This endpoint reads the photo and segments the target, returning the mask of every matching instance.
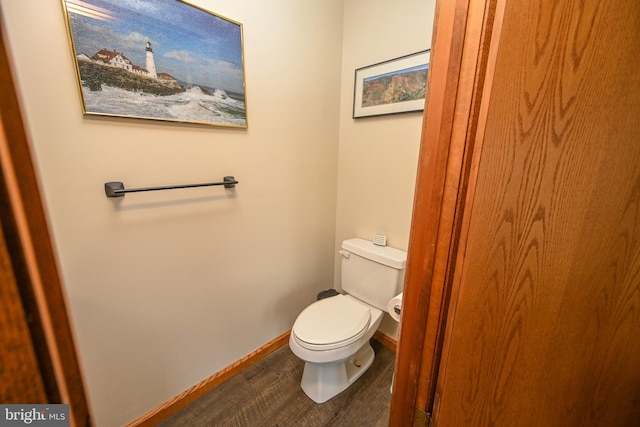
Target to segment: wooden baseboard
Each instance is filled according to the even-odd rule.
[[[151,427],[163,420],[174,414],[213,389],[248,367],[254,364],[282,346],[287,344],[289,339],[290,331],[287,331],[266,344],[203,381],[197,384],[146,414],[139,418],[128,424],[127,427]]]
[[[397,341],[394,339],[383,333],[377,330],[374,334],[373,339],[374,339],[381,343],[382,345],[395,353],[397,348]]]

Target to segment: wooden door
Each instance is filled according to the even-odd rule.
[[[480,127],[474,147],[474,158],[459,247],[456,254],[450,306],[433,413],[436,426],[640,426],[640,54],[640,3],[626,0],[597,1],[511,0],[497,7],[499,42],[490,47],[495,50],[495,70],[489,78],[490,97],[485,97],[480,113]]]
[[[623,0],[602,1],[506,0],[451,0],[438,3],[405,287],[390,424],[399,427],[421,422],[419,414],[433,413],[436,426],[640,426],[640,59],[640,4]]]
[[[0,27],[0,403],[38,404],[43,403],[62,403],[70,405],[70,426],[91,426],[91,418],[66,307],[64,294],[41,200],[11,70],[10,57],[5,47],[4,33]]]
[[[0,375],[0,402],[5,404],[12,403],[23,403],[27,402],[38,403],[46,402],[46,395],[35,352],[29,333],[29,328],[26,315],[22,303],[3,232],[0,226],[0,360],[1,364]]]

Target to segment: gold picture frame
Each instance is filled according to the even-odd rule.
[[[62,0],[84,114],[244,128],[248,127],[246,100],[242,24],[180,0],[138,0],[134,2],[122,0]]]

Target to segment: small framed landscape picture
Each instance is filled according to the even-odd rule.
[[[353,118],[410,112],[423,110],[425,101],[430,52],[428,49],[420,52],[361,68],[355,70]]]
[[[247,117],[243,47],[243,31],[240,23],[202,9],[181,0],[62,0],[81,96],[84,114],[247,128]]]

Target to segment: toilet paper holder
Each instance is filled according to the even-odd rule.
[[[400,320],[402,308],[402,298],[403,294],[401,293],[391,299],[388,303],[387,307],[387,311],[394,320],[399,322]]]

